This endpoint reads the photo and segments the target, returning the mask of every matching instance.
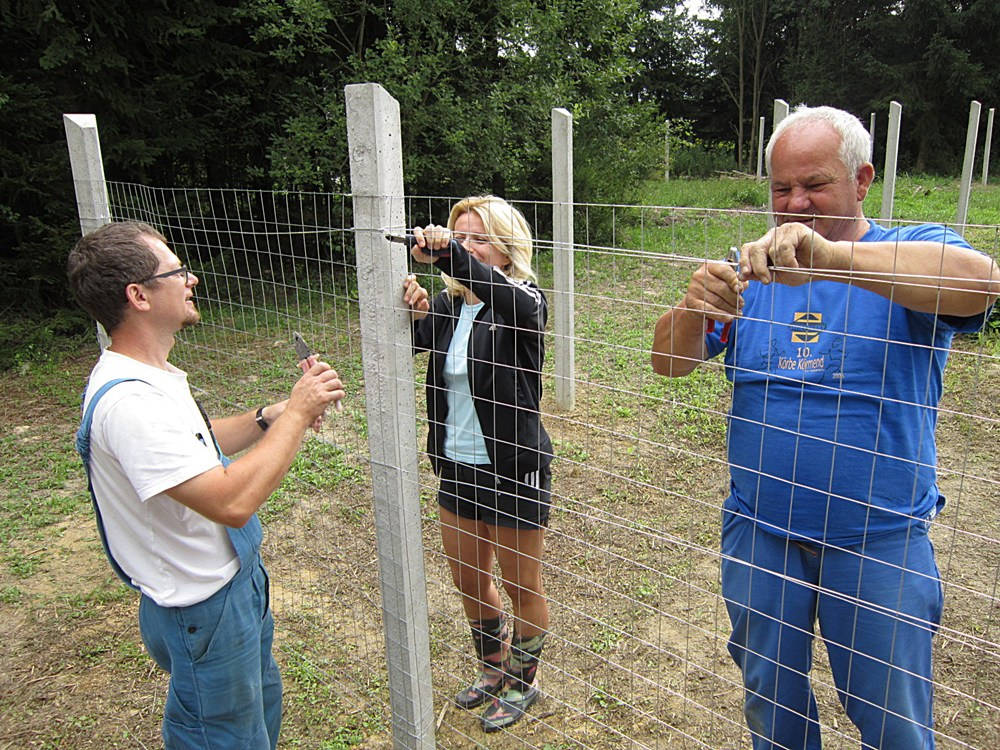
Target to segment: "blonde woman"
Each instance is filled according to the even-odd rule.
[[[486,732],[497,731],[518,721],[539,696],[536,673],[550,617],[540,575],[545,531],[549,520],[552,446],[539,415],[547,304],[531,270],[532,242],[530,229],[521,212],[499,197],[467,197],[452,208],[447,227],[413,228],[412,259],[438,267],[447,287],[432,300],[412,274],[404,282],[404,301],[412,310],[415,351],[430,351],[427,376],[428,452],[439,480],[440,525],[444,550],[470,626],[481,670],[475,680],[454,698],[459,706],[470,709],[488,703],[480,721]],[[507,615],[493,576],[494,561],[499,562],[504,589],[511,600],[511,616]]]

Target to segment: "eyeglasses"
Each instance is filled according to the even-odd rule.
[[[186,286],[190,281],[190,279],[193,274],[186,265],[179,266],[179,268],[157,274],[142,280],[138,283],[143,284],[152,281],[182,274],[184,275],[184,282]]]

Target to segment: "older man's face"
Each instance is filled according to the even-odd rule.
[[[771,153],[771,181],[772,205],[778,225],[796,221],[811,226],[824,237],[832,241],[856,239],[857,219],[862,216],[861,204],[868,189],[869,181],[856,175],[850,175],[838,155],[840,136],[830,125],[820,122],[809,122],[793,127],[781,135]]]

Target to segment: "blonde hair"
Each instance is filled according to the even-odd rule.
[[[516,208],[503,199],[492,195],[467,197],[454,205],[448,220],[448,228],[453,230],[460,216],[472,212],[482,220],[487,242],[511,261],[505,272],[513,280],[536,282],[536,276],[531,266],[533,252],[531,230],[523,214]],[[442,277],[451,296],[462,296],[466,290],[465,286],[443,273]]]

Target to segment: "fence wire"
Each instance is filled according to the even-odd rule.
[[[617,748],[744,748],[751,744],[742,713],[743,683],[726,647],[730,627],[719,584],[721,503],[730,490],[725,436],[732,389],[721,362],[709,362],[684,379],[661,378],[649,366],[655,320],[679,301],[696,266],[765,233],[765,213],[668,207],[581,205],[575,208],[575,407],[567,412],[554,407],[554,332],[547,330],[541,418],[553,439],[553,508],[542,566],[552,622],[539,673],[544,698],[521,723],[492,737],[482,734],[476,713],[457,709],[450,700],[478,670],[466,622],[438,531],[437,481],[425,452],[427,418],[423,383],[427,354],[417,355],[414,371],[422,514],[437,743],[440,747]],[[298,376],[291,334],[296,330],[339,371],[348,391],[343,414],[330,414],[321,432],[308,438],[286,481],[263,510],[281,665],[286,679],[285,747],[391,746],[389,704],[369,461],[383,454],[368,444],[358,309],[359,305],[350,196],[283,192],[160,189],[108,182],[114,218],[144,220],[164,232],[174,250],[199,276],[196,296],[204,322],[182,333],[173,358],[218,414],[283,398]],[[935,640],[935,729],[939,748],[1000,747],[1000,518],[996,510],[1000,489],[996,444],[1000,428],[1000,336],[995,332],[955,337],[938,414],[938,482],[949,503],[931,527],[945,594],[944,620]],[[858,747],[859,738],[839,701],[819,633],[812,676],[826,748]],[[551,307],[553,297],[551,204],[518,203],[536,234],[534,268]],[[455,197],[407,198],[407,225],[444,222]],[[1000,229],[972,226],[964,234],[977,249],[1000,258]],[[442,286],[433,267],[414,265],[411,270],[434,292]]]

